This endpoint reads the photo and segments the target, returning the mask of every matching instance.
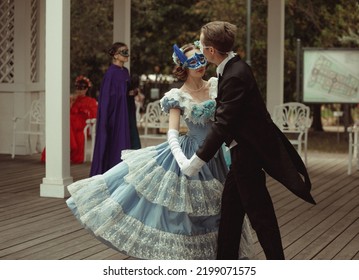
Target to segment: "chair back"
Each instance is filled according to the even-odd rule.
[[[136,112],[136,119],[137,127],[141,127],[143,120],[141,114],[141,103],[136,101],[135,100]]]
[[[43,107],[41,104],[39,99],[35,99],[37,100],[32,101],[29,113],[29,120],[31,124],[44,124],[45,115],[44,112]]]
[[[39,99],[36,99],[31,102],[30,108],[22,118],[17,116],[13,117],[13,130],[12,153],[12,158],[16,157],[15,156],[15,149],[17,145],[16,139],[16,135],[27,135],[27,142],[26,146],[29,154],[33,153],[34,151],[31,146],[31,136],[37,136],[36,147],[41,146],[41,140],[38,138],[45,135],[45,115],[44,108]],[[37,148],[38,152],[41,150]]]
[[[158,101],[151,102],[147,104],[145,116],[144,121],[145,130],[145,134],[149,133],[147,132],[148,128],[168,128],[169,122],[169,118],[167,114],[162,111],[160,104],[160,100],[156,100]]]
[[[311,123],[310,112],[310,108],[302,103],[294,102],[285,103],[280,105],[275,106],[272,118],[275,124],[284,132],[288,132],[303,131],[309,129]]]
[[[88,140],[89,142],[88,136],[92,137],[91,138],[91,146],[89,154],[90,154],[90,161],[92,161],[95,144],[96,134],[96,123],[97,119],[96,118],[86,119],[86,125],[83,130],[84,136],[84,162],[88,161],[87,160],[88,148]]]
[[[348,167],[348,175],[352,175],[352,162],[354,158],[355,160],[355,164],[356,170],[359,170],[359,128],[356,124],[347,128],[349,135],[349,147],[348,152],[349,150]]]

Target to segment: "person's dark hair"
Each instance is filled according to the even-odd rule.
[[[177,59],[177,63],[174,68],[172,72],[178,80],[184,81],[187,79],[188,75],[187,69],[182,67],[182,65],[178,58]],[[185,44],[185,45],[181,47],[181,49],[183,52],[185,54],[190,51],[196,49],[196,47],[192,44]]]
[[[237,29],[237,27],[229,22],[221,21],[214,21],[208,23],[201,28],[201,31],[203,35],[203,42],[205,46],[212,46],[217,50],[222,53],[226,53],[232,51],[234,46]]]
[[[80,81],[76,84],[75,88],[76,86],[76,89],[81,89],[79,90],[86,89],[88,88],[88,84],[83,80],[81,81]]]
[[[81,76],[76,77],[75,82],[75,88],[80,90],[87,89],[92,87],[92,84],[89,78],[85,77],[87,76],[79,75]]]
[[[115,42],[107,51],[107,52],[111,57],[115,57],[114,56],[117,52],[119,48],[126,46],[128,46],[124,43],[120,42]]]

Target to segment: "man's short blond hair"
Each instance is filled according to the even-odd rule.
[[[236,36],[237,28],[236,26],[228,22],[222,21],[214,21],[206,24],[201,28],[201,32],[203,35],[203,42],[205,46],[212,46],[217,50],[222,53],[226,53],[232,51],[235,41]]]

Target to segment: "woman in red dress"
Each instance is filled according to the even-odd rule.
[[[92,87],[92,83],[86,76],[81,75],[76,78],[75,83],[75,91],[74,95],[70,98],[70,148],[71,152],[70,157],[71,163],[83,163],[84,159],[84,134],[83,130],[86,125],[86,120],[89,119],[96,118],[98,105],[96,99],[91,97],[87,96],[88,90]],[[45,162],[45,149],[44,149],[41,157],[41,161]]]

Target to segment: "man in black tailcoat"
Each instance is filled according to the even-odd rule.
[[[185,174],[189,176],[196,174],[203,164],[212,158],[224,142],[230,148],[231,156],[231,167],[227,176],[222,197],[221,216],[218,237],[218,259],[237,259],[243,220],[246,213],[263,249],[267,259],[284,259],[284,255],[279,228],[271,198],[266,186],[265,172],[281,183],[297,196],[310,203],[316,204],[310,193],[311,183],[305,165],[295,149],[284,135],[273,122],[267,110],[250,67],[237,55],[231,51],[235,43],[236,26],[228,22],[216,21],[204,25],[201,30],[200,41],[202,51],[208,61],[217,65],[217,73],[219,78],[216,114],[214,123],[204,143],[182,169]]]

